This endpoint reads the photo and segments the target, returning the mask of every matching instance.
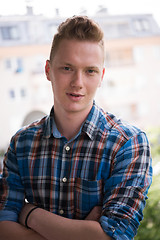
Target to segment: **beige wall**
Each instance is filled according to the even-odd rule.
[[[156,37],[152,38],[132,39],[106,41],[106,55],[112,54],[106,63],[106,77],[103,83],[101,91],[99,91],[98,100],[102,103],[104,108],[109,111],[113,112],[117,115],[143,128],[147,128],[151,126],[160,125],[160,105],[159,107],[160,98],[160,37]]]
[[[146,38],[107,40],[106,43],[106,72],[104,81],[96,96],[97,102],[107,111],[109,111],[143,128],[160,124],[160,104],[159,106],[160,99],[159,95],[160,89],[160,37],[146,37]],[[50,83],[45,79],[44,70],[45,60],[49,57],[50,45],[36,45],[34,46],[4,47],[0,49],[0,68],[1,76],[0,81],[1,85],[0,90],[0,107],[1,111],[0,124],[2,126],[0,131],[0,149],[7,147],[10,137],[21,127],[26,116],[33,112],[39,111],[48,114],[53,103],[53,98]],[[13,69],[8,70],[5,65],[6,59],[14,60],[19,57],[23,58],[24,71],[21,73],[15,73]],[[14,89],[16,94],[15,99],[10,98],[9,93],[10,89]],[[25,89],[26,93],[25,97],[20,96],[21,89]],[[41,65],[37,67],[37,60],[41,61]]]
[[[0,48],[0,68],[1,76],[0,80],[1,84],[0,91],[0,104],[1,114],[0,123],[1,127],[0,142],[0,149],[6,148],[11,137],[22,125],[26,117],[32,112],[42,112],[48,114],[53,103],[53,98],[50,84],[47,80],[44,73],[45,60],[48,58],[48,54],[51,46],[24,46],[22,47],[14,47]],[[15,73],[16,65],[15,63],[17,58],[23,58],[23,66],[24,70],[20,73]],[[7,58],[11,60],[13,66],[9,69],[6,69],[6,62]],[[39,60],[42,61],[42,66],[40,66],[38,70],[37,59],[41,59]],[[11,90],[13,90],[16,98],[11,98],[10,93]],[[25,90],[25,96],[22,96],[21,90]]]

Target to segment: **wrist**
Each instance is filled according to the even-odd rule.
[[[25,219],[25,224],[26,228],[30,229],[29,224],[29,219],[31,216],[31,215],[33,212],[34,211],[38,208],[40,207],[36,206],[31,209],[29,211]]]

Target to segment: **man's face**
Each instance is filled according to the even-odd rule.
[[[93,99],[97,89],[101,84],[103,77],[104,73],[103,62],[103,53],[102,49],[98,43],[87,41],[70,40],[64,39],[59,44],[52,62],[47,61],[45,71],[46,69],[46,75],[48,80],[51,81],[54,97],[54,112],[59,111],[67,113],[75,113],[80,112],[85,115],[89,113],[93,103]]]

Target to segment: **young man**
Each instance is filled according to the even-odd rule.
[[[47,60],[45,69],[47,78],[51,83],[54,96],[54,105],[51,111],[50,115],[18,131],[12,139],[4,160],[3,178],[1,182],[0,240],[8,239],[39,240],[45,239],[52,240],[85,240],[132,239],[136,234],[145,204],[146,196],[152,177],[150,151],[148,142],[145,133],[134,127],[123,123],[111,114],[105,112],[97,106],[93,100],[97,89],[101,84],[104,74],[104,50],[103,33],[97,24],[86,17],[79,16],[68,19],[58,27],[58,32],[54,37],[49,61]],[[24,203],[25,198],[29,203]]]

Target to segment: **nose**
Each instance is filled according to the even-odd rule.
[[[77,70],[78,71],[75,71],[72,77],[71,86],[77,88],[81,89],[83,86],[83,73],[82,72]]]

